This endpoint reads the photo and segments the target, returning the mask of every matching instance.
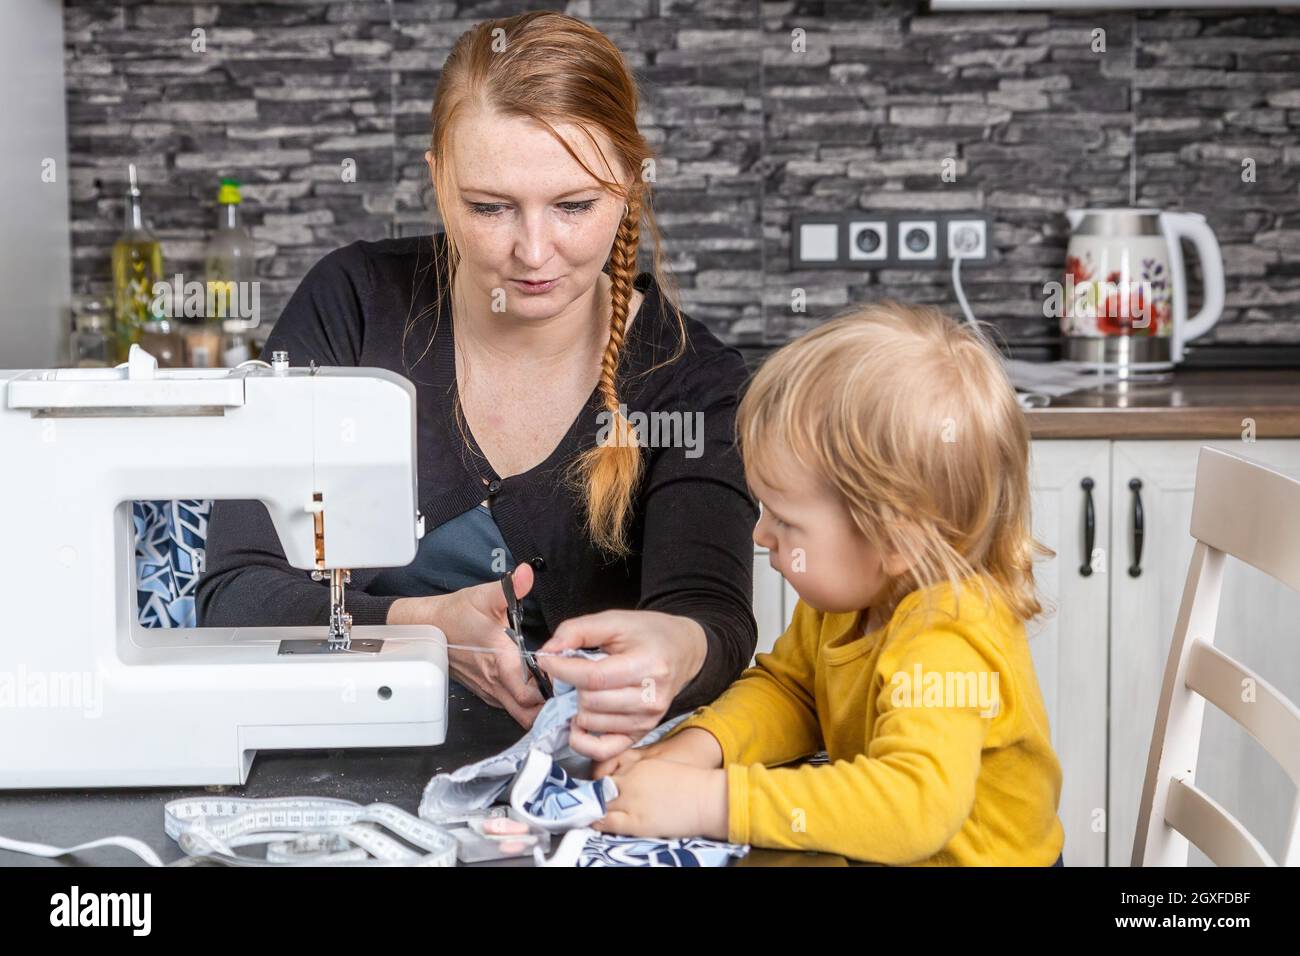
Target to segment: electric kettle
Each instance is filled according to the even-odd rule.
[[[1067,249],[1061,316],[1064,358],[1100,371],[1166,371],[1182,360],[1186,343],[1208,331],[1220,317],[1224,304],[1224,265],[1218,240],[1203,215],[1195,213],[1162,211],[1150,208],[1120,208],[1112,209],[1069,209],[1066,214],[1072,232]],[[1201,263],[1204,284],[1203,305],[1197,315],[1187,318],[1187,284],[1180,239],[1193,243]]]

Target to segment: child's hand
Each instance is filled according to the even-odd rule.
[[[598,778],[626,773],[640,760],[648,758],[685,764],[704,769],[714,769],[722,766],[722,751],[715,738],[708,732],[698,728],[689,727],[681,732],[643,748],[629,749],[594,766],[593,776]]]
[[[594,764],[592,774],[595,779],[628,773],[636,764],[647,757],[654,757],[653,747],[645,748],[628,748],[610,759]]]
[[[720,769],[709,770],[652,758],[638,760],[627,773],[613,776],[620,796],[609,804],[607,815],[592,825],[597,831],[645,837],[671,838],[696,836],[722,840],[727,839],[727,771]]]

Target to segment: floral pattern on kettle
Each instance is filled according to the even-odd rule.
[[[1065,267],[1066,291],[1064,300],[1067,334],[1086,335],[1124,335],[1141,334],[1153,336],[1169,335],[1171,331],[1172,307],[1172,289],[1165,263],[1155,258],[1142,258],[1139,277],[1124,281],[1119,270],[1110,271],[1103,279],[1095,278],[1096,269],[1089,250],[1081,256],[1067,255]]]

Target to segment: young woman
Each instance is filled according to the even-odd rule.
[[[610,656],[565,670],[581,697],[571,743],[590,757],[608,760],[668,716],[712,700],[748,663],[757,639],[751,607],[752,529],[758,518],[733,441],[734,414],[745,372],[741,356],[681,312],[666,274],[646,175],[653,153],[637,127],[638,88],[620,52],[603,34],[577,19],[545,11],[481,23],[460,37],[443,67],[432,114],[432,143],[426,157],[445,234],[353,244],[326,255],[305,277],[268,339],[264,352],[287,350],[292,364],[381,367],[405,374],[418,389],[419,502],[428,530],[410,567],[354,571],[347,604],[356,624],[427,623],[440,627],[453,642],[502,652],[449,651],[452,676],[528,727],[543,701],[506,636],[501,569],[512,567],[530,641],[602,648]],[[197,604],[201,626],[322,624],[328,616],[328,590],[288,564],[261,503],[222,501],[213,508]],[[654,236],[654,273],[637,273],[637,254],[643,225]]]

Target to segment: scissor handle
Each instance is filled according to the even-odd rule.
[[[526,652],[524,656],[527,667],[537,682],[538,688],[544,699],[551,699],[554,695],[554,689],[548,676],[537,664],[534,655],[530,652]]]

